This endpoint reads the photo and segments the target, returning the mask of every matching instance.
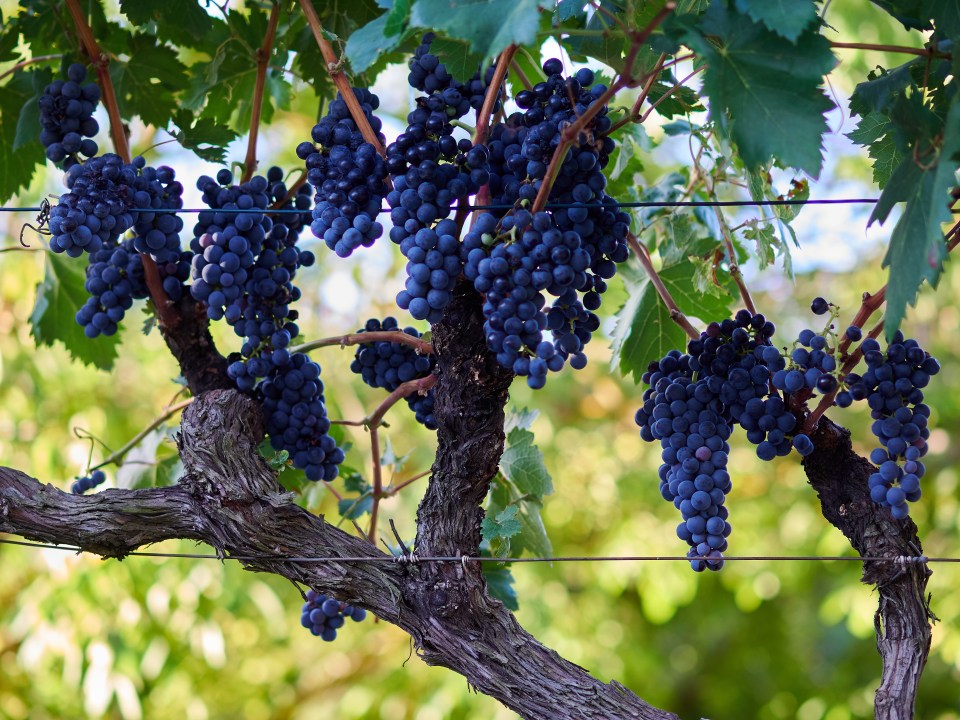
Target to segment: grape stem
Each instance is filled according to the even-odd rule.
[[[862,328],[869,318],[885,303],[886,285],[873,294],[864,293],[861,306],[850,324]],[[837,348],[838,355],[843,361],[840,371],[841,377],[847,376],[856,366],[862,357],[862,353],[859,347],[848,356],[847,352],[852,342],[844,335]],[[818,421],[831,406],[838,391],[839,387],[832,392],[822,396],[817,406],[806,419],[804,426],[804,432],[811,433],[816,426]],[[960,222],[956,222],[945,235],[946,247],[948,254],[960,243]],[[880,320],[868,333],[868,337],[877,338],[884,329],[884,321]]]
[[[685,86],[686,82],[699,73],[707,69],[708,65],[703,65],[695,69],[665,92],[662,96],[655,101],[651,105],[640,117],[638,122],[643,123],[656,108],[676,91]]]
[[[867,43],[851,43],[847,42],[831,41],[829,47],[839,49],[850,49],[873,50],[887,52],[929,57],[934,58],[952,59],[952,54],[939,51],[932,47],[926,48],[916,48],[903,46],[879,44]]]
[[[122,464],[122,458],[149,434],[171,417],[184,409],[196,399],[192,397],[178,403],[167,406],[163,412],[119,449],[109,455],[97,465],[89,468],[88,473],[111,464]]]
[[[738,264],[730,230],[719,207],[713,207],[723,237],[724,245],[729,262],[728,272],[737,286],[745,308],[753,315],[757,315],[757,310],[745,282]],[[706,176],[702,176],[708,192],[714,201],[718,200],[713,184],[708,182]]]
[[[663,68],[663,64],[666,57],[666,53],[661,53],[642,88],[640,93],[631,110],[625,117],[613,125],[607,133],[612,134],[621,127],[632,122],[642,122],[640,111],[641,106],[648,96],[651,89]]]
[[[545,175],[530,211],[534,214],[543,210],[548,200],[550,192],[558,176],[569,149],[578,139],[581,133],[593,119],[621,89],[638,85],[649,81],[649,74],[644,74],[642,78],[634,77],[634,65],[640,48],[654,31],[676,8],[675,2],[667,2],[661,10],[643,29],[629,32],[631,47],[625,59],[623,69],[605,92],[575,121],[562,130],[561,139],[549,162]],[[659,64],[650,74],[656,75],[659,71]]]
[[[680,310],[652,264],[652,260],[647,249],[636,237],[633,233],[628,232],[627,241],[647,273],[661,300],[668,309],[671,319],[683,329],[689,338],[696,340],[700,338],[700,332],[694,327]]]
[[[474,134],[474,144],[483,143],[487,141],[493,109],[497,98],[501,93],[501,88],[514,57],[518,49],[517,45],[512,44],[505,48],[496,60],[494,74],[490,84],[487,89],[481,109],[478,111],[476,127]]]
[[[342,69],[342,61],[337,58],[331,45],[324,35],[323,27],[311,0],[300,0],[300,4],[308,24],[323,55],[327,70],[347,106],[354,121],[366,141],[375,147],[381,156],[385,156],[385,148],[369,123]]]
[[[378,427],[375,425],[370,426],[370,440],[372,461],[373,465],[372,472],[373,483],[372,490],[373,497],[371,509],[371,514],[369,528],[366,537],[372,545],[376,546],[376,533],[377,527],[379,506],[382,493],[382,470]]]
[[[316,349],[334,346],[344,347],[383,341],[406,345],[415,349],[418,354],[429,355],[434,353],[432,344],[401,331],[375,331],[350,334],[323,338],[296,346],[289,349],[291,353],[306,353]]]
[[[260,122],[264,97],[264,92],[267,72],[280,14],[280,6],[276,3],[272,6],[267,28],[262,43],[255,53],[257,69],[251,111],[250,127],[241,183],[248,182],[253,176],[257,165],[256,152]]]
[[[511,59],[510,68],[518,77],[525,89],[530,90],[532,89],[532,84],[517,62],[513,59]]]
[[[60,59],[64,56],[61,54],[47,54],[33,57],[29,59],[23,60],[15,64],[7,70],[0,74],[0,80],[14,73],[23,68],[33,64],[53,60]]]

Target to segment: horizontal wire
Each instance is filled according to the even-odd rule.
[[[837,198],[833,199],[810,199],[804,200],[792,199],[751,201],[642,201],[620,202],[615,204],[623,208],[696,207],[738,207],[867,204],[877,204],[878,198]],[[232,214],[254,214],[258,213],[277,214],[302,214],[311,210],[285,209],[238,208],[220,209],[208,208],[155,209],[151,208],[131,208],[125,212],[180,213],[193,213],[210,212]],[[458,208],[473,210],[512,210],[516,205],[506,204],[492,204],[476,205],[457,205]],[[599,204],[573,203],[548,203],[545,207],[549,209],[612,207]],[[0,207],[0,212],[40,212],[42,208],[38,206],[25,207]],[[389,213],[391,208],[380,208],[380,213]]]
[[[221,556],[214,554],[190,553],[164,553],[144,551],[133,551],[124,556],[132,556],[167,558],[229,560],[248,562],[270,560],[310,564],[340,564],[381,562],[415,564],[425,562],[461,563],[472,562],[507,563],[511,564],[528,563],[607,562],[637,562],[710,560],[706,558],[668,555],[659,556],[578,556],[511,558],[464,556],[418,556],[414,553],[400,556],[310,557],[275,555],[246,556],[238,555]],[[743,556],[724,556],[723,561],[773,561],[777,562],[794,561],[889,562],[903,564],[950,563],[960,563],[960,558],[917,556],[884,557],[860,556]],[[79,547],[4,539],[0,539],[0,544],[15,545],[39,549],[50,549],[97,554]]]

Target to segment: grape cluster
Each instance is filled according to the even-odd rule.
[[[581,368],[587,363],[583,349],[600,323],[595,311],[619,262],[626,260],[629,217],[603,191],[606,182],[602,172],[615,145],[605,134],[612,127],[604,106],[593,118],[566,155],[550,193],[549,202],[571,206],[533,214],[521,209],[506,215],[496,212],[482,213],[464,238],[461,252],[466,276],[485,297],[484,308],[488,345],[503,366],[526,378],[532,388],[544,387],[548,371],[560,371],[568,358],[572,367]],[[594,74],[584,69],[571,78],[563,78],[561,61],[552,58],[543,65],[549,79],[517,95],[517,103],[522,109],[494,128],[489,145],[489,185],[494,201],[509,204],[534,200],[565,129],[594,104],[607,89],[601,85],[592,86]],[[547,294],[556,299],[548,306]]]
[[[809,329],[804,329],[799,333],[796,345],[790,355],[790,362],[782,369],[774,373],[772,380],[775,387],[787,394],[818,391],[824,394],[831,393],[838,388],[837,363],[826,335],[817,333]]]
[[[51,251],[58,253],[63,252],[72,257],[79,257],[83,252],[94,253],[105,243],[114,242],[134,224],[133,208],[134,194],[131,188],[138,174],[137,166],[125,163],[118,155],[109,153],[72,166],[64,176],[68,192],[60,196],[58,203],[51,208],[49,224]]]
[[[907,339],[898,331],[884,353],[876,340],[867,337],[860,346],[868,370],[861,376],[850,375],[846,379],[852,398],[866,398],[874,421],[871,429],[882,445],[871,452],[870,459],[878,468],[869,480],[872,500],[890,509],[894,517],[901,520],[909,515],[907,502],[914,502],[921,497],[920,480],[926,471],[921,458],[926,454],[930,408],[924,402],[923,388],[927,386],[931,377],[939,372],[940,364],[913,339]]]
[[[311,131],[312,142],[306,140],[297,147],[297,154],[306,164],[309,182],[316,188],[316,206],[313,212],[312,232],[340,257],[348,257],[357,248],[371,246],[384,230],[376,219],[387,191],[386,179],[387,173],[386,164],[373,145],[366,142],[351,116],[346,103],[339,94],[330,104],[327,113]],[[354,93],[374,131],[379,133],[381,122],[373,113],[380,104],[377,96],[364,89],[353,89]]]
[[[270,200],[267,194],[268,181],[262,176],[256,176],[249,181],[238,186],[233,184],[233,177],[229,170],[223,169],[217,173],[216,179],[204,175],[197,180],[197,188],[203,193],[202,200],[212,209],[199,213],[190,247],[193,252],[191,296],[206,304],[208,318],[217,320],[223,317],[227,306],[240,298],[251,269],[260,253],[267,234],[272,229],[272,221],[264,214]]]
[[[273,448],[278,451],[287,451],[291,456],[294,466],[303,470],[310,481],[331,481],[338,475],[338,465],[344,461],[344,453],[329,434],[330,422],[327,416],[319,365],[313,362],[303,353],[288,353],[285,349],[274,352],[285,356],[281,362],[274,358],[274,365],[269,374],[257,387],[266,420],[266,428]]]
[[[307,629],[315,636],[319,636],[325,641],[332,641],[336,639],[338,629],[342,628],[347,617],[358,623],[367,617],[364,609],[340,602],[326,595],[311,589],[306,592],[306,601],[302,608],[301,619],[302,626]]]
[[[360,375],[364,382],[371,387],[384,389],[391,392],[405,382],[427,376],[434,370],[435,357],[419,354],[412,346],[390,341],[378,341],[359,344],[350,367],[353,372]],[[423,395],[415,393],[405,399],[420,423],[433,430],[437,427],[433,411],[433,388]],[[357,332],[400,331],[396,318],[388,317],[383,320],[371,319]],[[415,328],[407,327],[402,332],[418,339],[421,335]]]
[[[111,243],[90,254],[90,261],[86,271],[85,290],[90,296],[76,313],[76,322],[84,328],[85,335],[91,339],[101,335],[112,335],[117,332],[119,324],[135,300],[148,297],[149,293],[145,280],[142,259],[133,246],[133,238],[128,238],[117,244]]]
[[[89,476],[83,476],[76,479],[71,486],[71,493],[82,495],[87,491],[97,487],[106,481],[106,474],[101,470],[98,469],[91,472]]]
[[[45,147],[47,158],[56,163],[63,163],[65,168],[70,168],[80,162],[80,156],[91,158],[97,154],[98,146],[92,138],[99,130],[99,126],[93,115],[100,98],[100,89],[94,82],[84,84],[87,75],[86,66],[75,62],[67,68],[67,80],[56,80],[46,87],[38,100],[41,127],[40,140]]]
[[[451,88],[459,93],[466,101],[468,106],[476,110],[480,110],[495,71],[495,65],[492,65],[482,74],[479,69],[469,81],[462,83],[452,76],[437,56],[430,52],[431,45],[435,37],[434,33],[425,33],[408,64],[409,69],[408,84],[415,89],[431,94]],[[501,104],[499,95],[493,107],[494,113],[500,109]]]
[[[813,452],[813,443],[807,435],[797,432],[798,422],[782,396],[770,388],[771,377],[785,368],[785,359],[771,341],[776,327],[762,315],[741,310],[731,319],[709,324],[699,338],[689,341],[686,355],[676,350],[649,365],[641,380],[649,386],[635,417],[643,440],[661,442],[663,464],[660,473],[660,493],[680,510],[684,521],[678,528],[677,535],[692,547],[688,555],[694,570],[719,569],[730,530],[724,499],[731,486],[727,466],[728,440],[735,425],[741,425],[763,461],[786,455],[795,448],[802,457]]]

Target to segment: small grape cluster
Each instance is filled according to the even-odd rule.
[[[100,335],[115,335],[119,324],[135,300],[148,297],[149,293],[145,280],[142,258],[133,248],[133,238],[128,238],[116,244],[105,245],[90,255],[90,261],[86,271],[85,290],[90,296],[77,312],[75,318],[78,324],[82,326],[87,337],[92,339]]]
[[[91,472],[90,475],[77,478],[71,485],[71,493],[82,495],[87,491],[95,488],[105,482],[106,476],[102,470],[97,469]]]
[[[366,618],[366,611],[361,608],[340,602],[326,595],[311,589],[306,592],[306,601],[303,606],[301,616],[301,624],[313,634],[329,642],[335,640],[339,629],[343,627],[347,617],[358,623]]]
[[[99,125],[93,115],[101,95],[99,87],[93,82],[84,84],[87,74],[86,66],[74,62],[67,68],[67,80],[56,80],[47,86],[38,100],[41,127],[40,140],[45,147],[47,158],[55,163],[62,163],[68,169],[80,162],[80,156],[91,158],[97,154],[99,148],[93,138],[99,130]]]
[[[49,224],[51,250],[56,253],[64,252],[70,257],[79,257],[85,252],[94,253],[105,243],[114,242],[134,224],[131,186],[135,181],[138,171],[136,166],[125,163],[119,155],[109,153],[72,166],[64,176],[68,192],[60,196],[58,203],[51,208]]]
[[[870,459],[878,468],[869,480],[872,500],[889,509],[896,519],[906,518],[909,513],[907,502],[915,502],[921,498],[920,480],[926,469],[921,459],[928,449],[930,407],[924,403],[923,389],[940,369],[940,364],[913,339],[906,339],[898,330],[885,352],[876,340],[867,337],[860,346],[867,369],[863,376],[850,375],[846,379],[852,398],[866,398],[874,421],[871,428],[882,445],[871,452]]]
[[[775,387],[787,394],[818,391],[825,394],[831,393],[838,388],[836,359],[833,354],[834,349],[829,346],[829,338],[824,334],[819,334],[809,329],[804,329],[798,334],[797,346],[791,351],[789,364],[774,374],[772,380]]]
[[[434,33],[425,33],[408,64],[409,69],[408,80],[409,85],[417,90],[431,94],[451,88],[457,91],[473,109],[480,110],[484,101],[486,93],[495,72],[495,64],[488,67],[482,76],[479,69],[469,81],[462,83],[452,76],[436,55],[430,52],[432,43],[435,38]],[[494,113],[500,109],[500,99],[499,95],[493,107]]]
[[[383,227],[376,219],[387,191],[386,179],[387,173],[386,164],[373,145],[365,142],[342,97],[340,93],[330,104],[327,113],[311,131],[312,140],[301,143],[296,150],[298,157],[305,161],[309,181],[316,189],[316,207],[313,212],[312,232],[340,257],[347,257],[359,247],[370,247],[383,232]],[[373,113],[379,105],[378,97],[367,90],[358,88],[353,91],[374,131],[379,133],[381,122]]]
[[[435,357],[417,353],[416,349],[401,343],[388,341],[359,344],[350,367],[353,372],[360,375],[364,382],[371,387],[385,389],[390,393],[403,383],[429,375],[435,367]],[[419,422],[434,431],[437,427],[433,410],[433,388],[423,395],[416,393],[407,396],[406,401]],[[382,320],[371,319],[357,332],[400,331],[397,321],[394,317],[387,317]],[[402,332],[418,339],[421,335],[415,328],[405,327]]]

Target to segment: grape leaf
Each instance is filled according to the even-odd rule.
[[[847,133],[847,137],[857,144],[868,148],[868,155],[874,160],[873,169],[873,178],[878,187],[883,189],[895,169],[903,161],[903,154],[897,146],[893,133],[893,125],[886,116],[878,112],[872,112],[861,118],[856,130]]]
[[[950,191],[957,183],[956,172],[960,164],[960,96],[954,95],[942,132],[943,143],[936,164],[919,166],[910,155],[904,159],[891,177],[869,221],[883,223],[895,203],[906,202],[904,210],[892,233],[890,243],[883,265],[891,269],[887,289],[887,309],[885,331],[889,339],[905,317],[907,304],[914,306],[919,288],[925,278],[934,287],[939,278],[946,255],[941,226],[953,219],[949,207]]]
[[[933,19],[935,27],[939,36],[960,39],[960,4],[955,0],[926,0],[927,14]]]
[[[756,21],[764,24],[767,28],[794,43],[802,32],[817,18],[818,12],[813,0],[736,0],[736,9],[740,12],[748,15]]]
[[[483,539],[489,542],[498,539],[508,539],[518,534],[521,530],[521,524],[516,518],[519,512],[518,505],[509,505],[493,517],[488,516],[484,518],[481,524],[481,531]]]
[[[493,57],[510,44],[528,44],[534,42],[539,25],[539,0],[415,0],[411,13],[411,23],[419,27],[445,31],[448,35],[469,41],[472,48],[476,53],[485,58]]]
[[[492,597],[502,602],[507,609],[514,611],[519,609],[518,597],[514,585],[514,579],[510,568],[505,566],[498,566],[490,562],[483,562],[482,569],[487,585],[487,590]]]
[[[43,281],[38,284],[35,304],[30,317],[31,332],[38,344],[52,346],[56,340],[62,342],[71,356],[75,359],[103,370],[111,370],[118,354],[117,349],[119,342],[117,336],[100,336],[93,339],[87,338],[82,328],[75,320],[76,313],[89,296],[84,287],[86,261],[50,252],[45,254],[45,271]]]
[[[534,422],[539,415],[539,411],[525,408],[511,408],[506,415],[504,422],[504,432],[508,434],[512,431],[517,428],[525,430],[530,430]]]
[[[125,117],[140,116],[144,122],[163,128],[178,105],[174,95],[189,86],[186,68],[179,60],[175,50],[160,43],[156,37],[143,33],[131,36],[127,50],[130,58],[125,62],[113,62],[110,66],[110,73],[114,86],[121,114]]]
[[[396,48],[402,39],[402,35],[398,34],[388,35],[386,29],[389,18],[389,13],[385,13],[351,34],[345,46],[345,53],[353,70],[360,73],[368,68],[382,55]]]
[[[446,67],[450,74],[462,82],[466,82],[470,80],[480,67],[483,61],[483,56],[470,51],[469,44],[462,40],[447,38],[436,38],[431,44],[431,50]]]
[[[727,316],[729,306],[733,298],[724,290],[716,295],[705,294],[698,291],[691,280],[695,272],[694,264],[686,260],[661,270],[659,274],[662,281],[676,303],[680,311],[686,315],[700,318],[709,322]]]
[[[773,158],[788,166],[797,167],[817,177],[822,167],[822,137],[827,128],[825,113],[834,107],[821,88],[823,76],[837,64],[827,40],[812,30],[804,33],[791,45],[762,25],[728,8],[722,0],[714,0],[706,14],[697,21],[681,18],[676,21],[687,26],[684,40],[708,66],[704,74],[704,89],[710,100],[711,116],[720,129],[730,134],[748,167],[760,166]]]
[[[27,104],[36,105],[31,100],[35,94],[33,78],[34,73],[16,72],[5,85],[0,86],[0,202],[4,202],[30,183],[37,165],[43,164],[46,160],[43,147],[39,141],[39,127],[34,125],[34,138],[19,137],[25,131],[19,128],[19,120],[22,112],[33,113],[32,109],[27,108]]]
[[[48,69],[34,70],[29,75],[33,86],[34,94],[24,102],[17,122],[16,135],[11,149],[15,151],[30,143],[35,143],[39,141],[40,113],[38,102],[39,97],[44,94],[45,87],[53,80],[53,72]]]
[[[514,484],[521,494],[535,496],[538,500],[553,492],[552,479],[544,464],[541,451],[534,443],[534,433],[517,426],[507,434],[507,445],[500,460],[500,470],[507,479]]]
[[[173,122],[178,129],[171,133],[184,148],[191,150],[199,157],[210,162],[224,163],[226,155],[226,146],[238,137],[237,133],[227,126],[218,124],[210,118],[195,118],[189,111],[181,110],[173,116]]]
[[[215,19],[194,0],[121,0],[120,8],[134,26],[141,26],[152,23],[158,38],[180,44],[195,47],[201,47],[210,42],[210,34]]]
[[[372,511],[373,500],[372,495],[355,498],[349,497],[338,500],[338,511],[341,516],[349,520],[356,520]]]
[[[540,503],[532,500],[523,500],[518,503],[519,511],[516,515],[520,528],[517,538],[513,541],[517,557],[525,551],[537,557],[548,557],[552,555],[552,546],[542,520]]]
[[[634,382],[638,384],[649,363],[664,356],[669,350],[683,348],[685,344],[685,334],[671,318],[669,312],[658,296],[651,282],[645,280],[640,285],[630,288],[627,302],[616,313],[617,320],[612,342],[612,355],[611,366],[619,369],[623,376],[633,376]]]
[[[931,29],[924,6],[931,4],[931,0],[870,0],[876,5],[887,12],[900,22],[909,30],[913,29],[924,31]]]

